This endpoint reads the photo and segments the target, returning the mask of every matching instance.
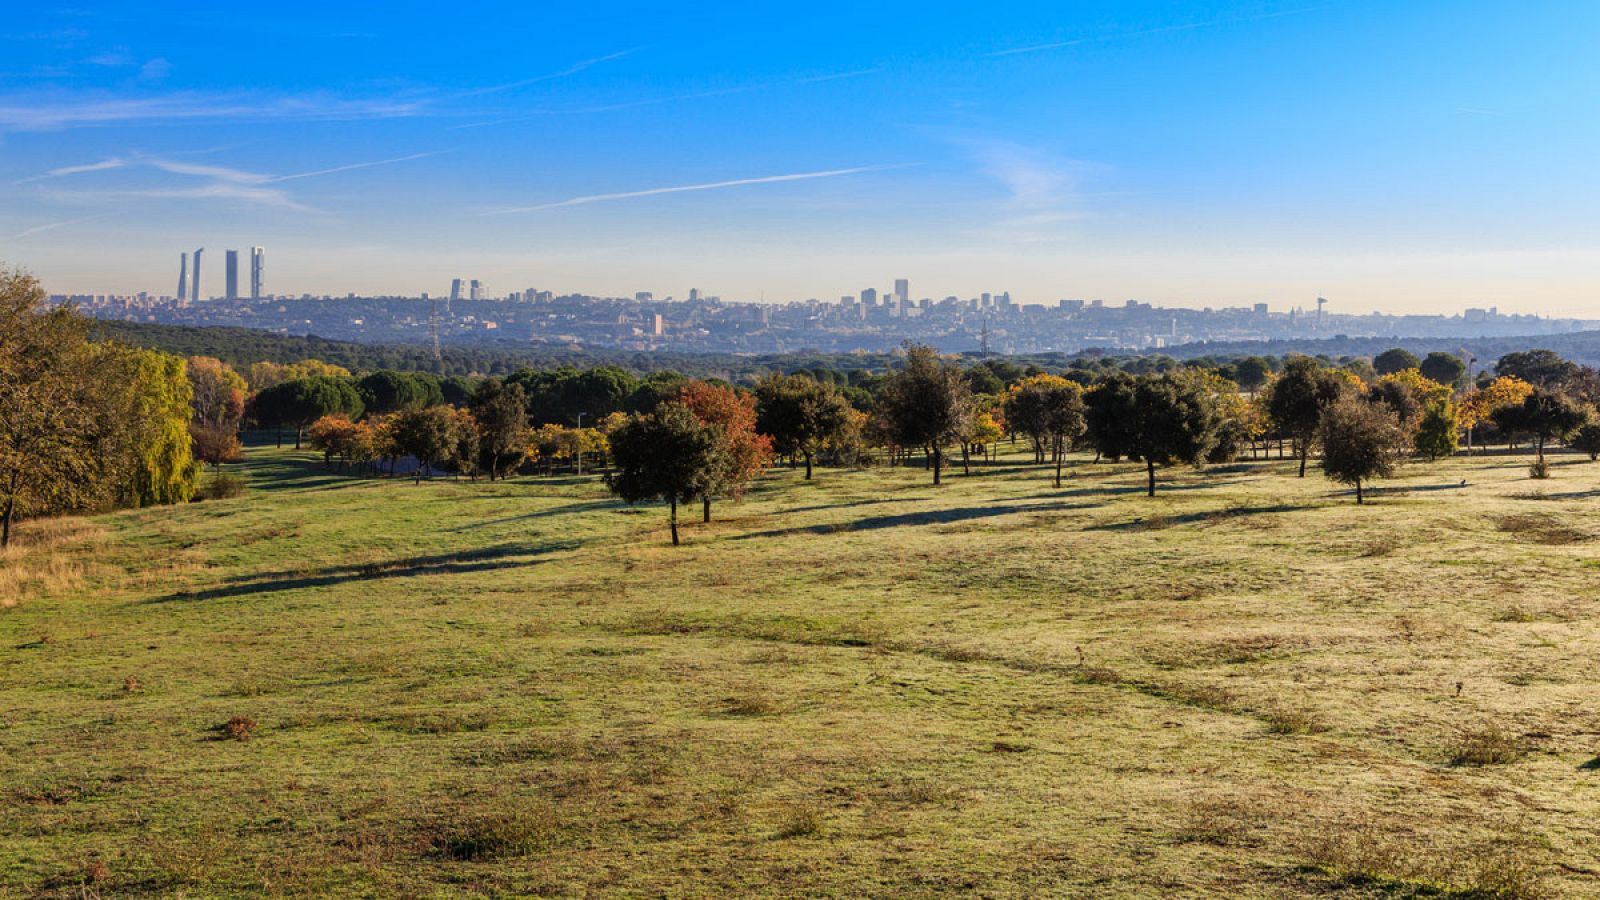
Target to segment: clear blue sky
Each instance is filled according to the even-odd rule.
[[[1597,179],[1600,6],[1586,2],[1161,2],[730,4],[677,13],[664,4],[250,3],[197,12],[193,3],[11,3],[0,26],[0,260],[32,269],[55,291],[174,290],[179,251],[206,245],[209,288],[220,292],[221,249],[266,245],[273,292],[442,292],[452,276],[484,278],[496,292],[532,286],[570,292],[685,294],[691,285],[734,299],[832,298],[909,276],[916,296],[1005,290],[1030,303],[1074,296],[1194,306],[1265,301],[1280,309],[1325,294],[1341,310],[1454,311],[1473,304],[1552,314],[1600,315],[1600,183]]]

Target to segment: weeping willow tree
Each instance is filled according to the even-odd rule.
[[[193,389],[182,358],[157,351],[111,346],[101,350],[108,358],[107,371],[121,371],[126,381],[125,395],[117,399],[125,429],[120,435],[124,448],[118,497],[121,505],[138,507],[186,502],[193,497],[199,482],[200,466],[193,456],[189,424],[192,413]]]

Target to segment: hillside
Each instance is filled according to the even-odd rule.
[[[742,504],[719,504],[717,522],[688,526],[683,548],[666,547],[664,510],[620,506],[593,477],[412,483],[331,476],[308,454],[253,447],[243,465],[253,487],[243,498],[25,526],[0,575],[0,895],[186,895],[457,896],[464,894],[1162,896],[1437,896],[1532,896],[1599,892],[1600,737],[1600,601],[1592,587],[1600,553],[1592,512],[1600,466],[1558,455],[1549,482],[1526,480],[1527,456],[1488,456],[1410,468],[1366,505],[1279,460],[1167,473],[1159,498],[1143,498],[1141,469],[1075,458],[1061,490],[1020,454],[934,489],[921,468],[772,473]]]

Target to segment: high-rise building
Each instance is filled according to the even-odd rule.
[[[878,293],[876,289],[868,287],[861,290],[860,296],[863,306],[874,307],[878,305]]]
[[[177,289],[177,300],[186,300],[188,296],[188,253],[180,253],[180,272]]]
[[[901,278],[895,280],[894,289],[895,294],[901,307],[906,306],[909,302],[909,279]]]
[[[264,294],[264,247],[254,245],[251,249],[251,261],[250,294],[252,300],[260,300]]]
[[[201,273],[203,248],[197,248],[193,253],[193,271],[191,285],[191,299],[198,301],[203,300]]]
[[[225,292],[226,300],[238,300],[238,260],[238,251],[230,249],[225,251]]]
[[[461,294],[464,281],[460,278],[455,278],[452,282],[449,299],[453,301],[461,299]]]
[[[475,301],[484,299],[485,294],[485,290],[481,281],[474,279],[470,281],[470,289],[469,298]]]
[[[694,302],[701,299],[701,295],[698,288],[691,288],[689,292],[689,301]]]

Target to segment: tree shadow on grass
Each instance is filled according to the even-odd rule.
[[[223,584],[206,589],[181,591],[146,601],[153,603],[209,600],[312,588],[328,587],[350,582],[373,581],[421,575],[464,574],[537,565],[549,560],[536,558],[552,553],[581,547],[582,541],[554,541],[536,545],[512,544],[453,553],[410,557],[384,561],[332,566],[311,571],[289,570],[255,573],[228,578]]]
[[[1309,505],[1289,504],[1275,504],[1268,506],[1243,506],[1175,515],[1154,514],[1148,517],[1139,517],[1126,522],[1110,523],[1085,527],[1084,531],[1127,531],[1154,530],[1188,524],[1207,524],[1255,515],[1291,512],[1313,508]]]
[[[1070,504],[1054,503],[1040,503],[953,508],[895,515],[874,516],[841,523],[790,527],[738,535],[736,539],[791,536],[806,534],[822,534],[912,526],[946,524],[1030,512],[1054,512],[1098,508],[1101,504],[1087,503]]]
[[[622,508],[626,505],[622,501],[614,499],[605,499],[589,501],[577,502],[498,519],[464,525],[447,530],[452,533],[456,533],[556,516]]]

